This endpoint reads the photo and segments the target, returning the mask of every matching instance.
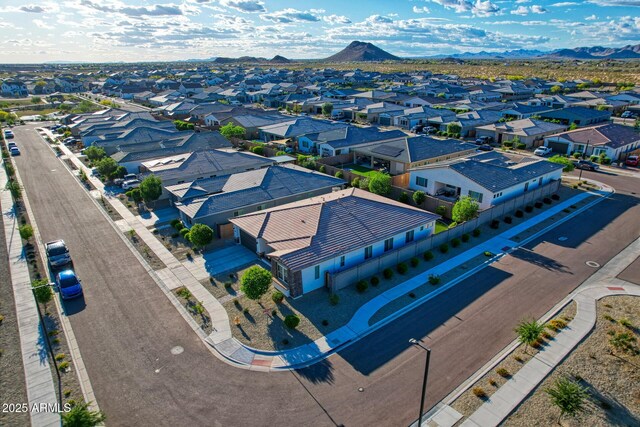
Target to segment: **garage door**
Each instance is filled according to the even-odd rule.
[[[563,142],[555,142],[547,141],[547,146],[551,148],[553,152],[564,154],[569,154],[568,151],[568,144]]]
[[[389,117],[384,117],[380,116],[379,119],[379,124],[383,126],[390,126],[391,124],[391,118]]]
[[[218,226],[219,230],[219,235],[221,239],[231,239],[234,237],[233,228],[233,224],[229,223],[227,224],[223,224]]]
[[[249,249],[256,254],[257,250],[257,244],[256,239],[248,234],[242,230],[240,230],[240,238],[241,244]]]

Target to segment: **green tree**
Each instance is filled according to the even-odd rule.
[[[240,289],[249,299],[256,300],[266,293],[272,281],[272,275],[270,271],[258,266],[253,266],[246,270],[241,278],[241,284]]]
[[[578,128],[578,125],[574,122],[572,122],[568,129],[569,130],[574,130]]]
[[[226,138],[231,140],[232,138],[241,139],[245,138],[245,134],[246,130],[243,127],[234,125],[232,122],[230,122],[220,128],[219,132]]]
[[[552,94],[556,94],[562,91],[562,87],[558,85],[553,85],[550,90]]]
[[[193,130],[196,126],[192,123],[187,122],[180,120],[174,120],[174,124],[177,130],[182,131],[189,130]]]
[[[547,160],[554,163],[560,164],[564,166],[563,171],[564,172],[569,172],[573,171],[575,167],[573,163],[570,159],[563,156],[557,155],[553,156]]]
[[[128,191],[125,193],[127,197],[129,197],[137,204],[141,202],[142,201],[142,197],[139,188],[135,188]]]
[[[560,409],[560,414],[558,418],[558,423],[565,414],[574,417],[579,413],[585,411],[585,406],[588,396],[586,389],[577,383],[565,377],[561,377],[557,379],[552,387],[546,389],[545,391],[551,398],[552,403]]]
[[[43,101],[42,100],[40,97],[35,97],[35,96],[31,98],[31,103],[34,104],[39,104]]]
[[[84,150],[84,153],[91,162],[96,161],[106,157],[106,153],[104,149],[104,148],[96,146],[90,146]]]
[[[422,191],[416,191],[413,195],[412,197],[414,202],[417,206],[420,206],[425,202],[426,198],[426,194]]]
[[[476,200],[468,196],[462,196],[454,205],[452,211],[452,220],[459,224],[475,218],[479,210],[479,206]]]
[[[460,125],[454,122],[447,124],[447,132],[459,135],[460,134],[462,129]]]
[[[302,108],[301,105],[297,104],[295,104],[292,110],[294,114],[300,114],[302,112]]]
[[[12,198],[16,201],[21,199],[22,191],[22,190],[19,184],[16,180],[10,179],[7,183],[5,187],[5,189],[10,191]]]
[[[44,310],[46,311],[47,305],[53,298],[53,293],[52,288],[48,285],[48,281],[44,279],[36,280],[32,282],[33,291],[36,301],[44,306]]]
[[[94,111],[96,107],[92,102],[87,100],[82,100],[73,110],[73,112],[78,113],[86,113]]]
[[[399,201],[402,203],[408,204],[410,200],[410,199],[409,195],[405,192],[403,192],[399,195],[398,200]]]
[[[369,192],[379,195],[387,195],[391,190],[391,183],[392,181],[390,176],[382,173],[377,173],[372,175],[369,180],[368,186]]]
[[[127,170],[124,166],[118,166],[114,172],[113,174],[113,178],[122,178],[126,175],[128,171]]]
[[[326,102],[322,104],[322,114],[325,116],[331,116],[331,114],[333,110],[333,104],[329,102]]]
[[[191,227],[189,234],[189,241],[199,248],[207,245],[213,240],[214,234],[213,230],[208,226],[204,224],[196,224]]]
[[[541,335],[544,330],[544,325],[540,323],[535,320],[528,321],[522,320],[515,329],[515,331],[518,335],[518,340],[523,344],[525,344],[525,353],[527,352],[527,348],[538,340],[539,340]]]
[[[104,413],[100,411],[93,411],[89,410],[89,403],[81,403],[72,407],[69,412],[63,412],[61,415],[63,427],[94,427],[104,423],[106,417]]]
[[[108,179],[112,179],[112,178],[118,167],[117,161],[110,157],[106,157],[94,163],[100,175],[101,175]]]
[[[33,235],[34,234],[32,226],[28,224],[26,224],[19,227],[19,233],[22,239],[29,241],[29,240]]]
[[[161,196],[162,192],[162,184],[160,179],[154,175],[150,175],[144,178],[139,187],[141,196],[145,203],[149,203],[155,201]]]

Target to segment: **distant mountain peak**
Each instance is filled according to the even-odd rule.
[[[288,59],[280,55],[277,55],[273,57],[269,62],[276,63],[288,63],[292,62]]]
[[[358,41],[354,41],[341,51],[325,59],[325,61],[332,62],[350,62],[373,61],[399,60],[402,59],[389,53],[371,43]]]
[[[567,59],[640,59],[640,44],[637,45],[629,45],[618,48],[608,48],[600,46],[586,47],[581,47],[570,49],[560,49],[552,52],[545,56],[552,58]]]

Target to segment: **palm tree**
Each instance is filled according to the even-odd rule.
[[[560,409],[560,415],[556,423],[560,424],[561,417],[566,414],[572,417],[585,410],[585,403],[588,397],[587,390],[579,384],[565,377],[561,377],[557,379],[552,387],[545,389],[545,392],[551,397],[552,403]]]
[[[518,338],[521,343],[525,344],[525,348],[524,352],[527,353],[527,348],[531,345],[538,341],[544,329],[544,325],[534,320],[528,321],[524,320],[515,328],[515,332],[518,334]]]

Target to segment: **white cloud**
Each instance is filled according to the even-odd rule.
[[[532,5],[530,8],[531,12],[537,14],[543,14],[549,12],[545,8],[539,5]]]
[[[432,2],[440,5],[447,9],[452,9],[457,13],[470,12],[475,16],[484,17],[496,14],[500,11],[500,7],[488,0],[485,1],[479,0],[474,1],[470,0],[431,0]]]
[[[640,0],[589,0],[589,2],[602,6],[610,6],[631,7],[640,7]]]
[[[519,7],[511,11],[510,13],[514,15],[518,15],[523,16],[528,15],[529,11],[528,7],[524,6],[519,6]]]
[[[331,24],[350,24],[352,21],[348,18],[346,16],[338,15],[333,14],[335,15],[331,15],[323,16],[322,19],[326,22],[327,22]]]
[[[38,19],[33,19],[32,22],[39,28],[50,30],[54,29],[54,27],[46,23],[42,20]]]
[[[413,12],[419,14],[426,13],[426,14],[430,13],[430,9],[428,7],[424,6],[420,7],[416,6],[413,6]]]
[[[258,0],[220,0],[220,5],[228,7],[237,10],[244,13],[260,13],[267,12],[263,2]]]
[[[261,19],[283,24],[287,24],[297,22],[317,22],[321,20],[319,13],[323,13],[323,10],[312,9],[308,11],[302,11],[291,8],[288,8],[283,10],[260,15]]]
[[[574,2],[558,2],[560,3],[555,3],[550,5],[550,7],[565,7],[578,5],[580,3]]]
[[[585,18],[585,20],[590,21],[596,20],[599,18],[594,14],[592,14],[592,15]]]

